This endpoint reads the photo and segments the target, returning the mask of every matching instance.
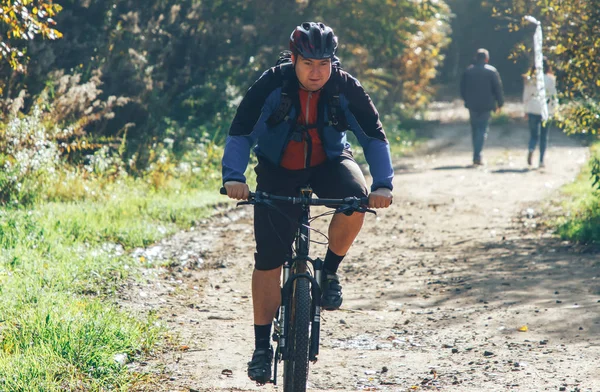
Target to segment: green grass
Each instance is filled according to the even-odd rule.
[[[563,194],[566,196],[563,205],[566,214],[556,220],[557,231],[562,238],[586,244],[600,244],[600,191],[594,191],[592,185],[593,181],[591,178],[591,169],[588,164],[581,172],[575,181],[563,188]],[[600,144],[597,144],[591,148],[591,153],[600,159]]]
[[[127,385],[131,377],[121,365],[114,360],[115,354],[127,354],[131,359],[152,348],[157,336],[157,328],[153,326],[150,319],[142,322],[98,300],[79,298],[74,300],[73,296],[30,287],[34,291],[22,300],[22,307],[16,307],[17,313],[2,311],[3,317],[11,321],[3,330],[3,339],[1,344],[0,365],[4,378],[0,383],[2,390],[18,391],[91,390],[118,390]],[[22,294],[17,291],[13,295]]]
[[[134,315],[114,304],[116,289],[128,278],[134,278],[142,266],[128,254],[128,250],[149,245],[164,237],[189,226],[212,212],[212,205],[225,200],[216,190],[205,191],[172,185],[159,192],[150,191],[148,186],[140,182],[129,181],[92,200],[47,203],[28,208],[10,209],[0,208],[0,391],[127,390],[139,377],[114,360],[116,354],[126,354],[129,361],[141,358],[154,350],[163,331],[152,315]]]
[[[408,153],[414,150],[423,140],[419,139],[416,135],[415,131],[394,130],[394,131],[388,133],[388,139],[390,144],[390,148],[392,159],[404,157]]]

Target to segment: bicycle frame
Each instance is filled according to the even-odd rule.
[[[301,213],[297,222],[298,228],[295,237],[295,253],[284,261],[282,271],[281,304],[274,321],[275,327],[272,338],[277,344],[275,355],[273,378],[270,382],[277,385],[277,365],[279,361],[284,361],[284,392],[288,387],[287,371],[297,374],[298,371],[307,371],[306,375],[302,376],[304,388],[308,374],[308,361],[316,362],[319,351],[320,328],[321,318],[321,289],[320,285],[323,267],[323,262],[320,258],[315,259],[309,258],[310,236],[310,205],[320,205],[335,208],[335,213],[343,213],[349,215],[355,212],[366,213],[364,212],[376,213],[368,208],[368,198],[349,197],[342,199],[319,199],[312,198],[312,188],[303,188],[300,192],[300,197],[292,197],[272,195],[262,192],[250,193],[248,201],[239,202],[238,205],[251,204],[261,204],[275,207],[273,201],[281,201],[301,206]],[[302,347],[299,351],[303,358],[301,367],[295,368],[296,361],[292,357],[296,354],[290,350],[297,350],[298,345]],[[295,347],[291,348],[289,340],[292,320],[291,309],[298,313],[294,314],[294,330],[293,335]],[[313,265],[314,276],[309,272],[308,263]],[[299,324],[304,325],[301,336],[297,328]],[[304,280],[308,282],[308,289],[304,284],[296,285]],[[221,188],[220,193],[227,194],[225,188]],[[296,289],[301,293],[297,296]],[[295,381],[293,375],[288,375]],[[301,323],[297,318],[303,319]],[[303,337],[300,341],[298,335]],[[293,389],[297,390],[294,384]]]
[[[320,259],[312,259],[309,257],[310,231],[309,227],[310,211],[309,203],[303,204],[301,216],[298,223],[300,223],[296,237],[296,255],[285,262],[283,266],[282,289],[282,299],[280,308],[279,321],[281,327],[279,337],[279,347],[281,351],[282,359],[286,361],[288,354],[288,348],[286,344],[286,335],[289,328],[290,319],[286,311],[286,306],[293,294],[293,283],[298,279],[307,279],[310,283],[312,299],[311,312],[311,326],[309,356],[309,361],[316,362],[319,349],[320,325],[320,312],[321,290],[320,285],[323,263]],[[309,262],[313,265],[314,277],[302,270],[306,270],[307,262]],[[301,194],[309,200],[313,191],[309,189],[302,189]],[[295,273],[291,273],[294,266],[298,267]]]

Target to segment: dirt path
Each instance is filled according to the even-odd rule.
[[[535,227],[544,219],[541,202],[556,195],[557,189],[575,177],[588,151],[557,131],[552,132],[546,170],[528,170],[525,161],[527,131],[522,124],[493,127],[484,151],[485,167],[470,168],[471,148],[467,125],[456,124],[437,127],[429,146],[431,153],[397,161],[393,207],[368,218],[360,235],[341,268],[345,300],[341,311],[323,313],[322,344],[319,361],[310,368],[310,391],[352,390],[533,391],[600,391],[600,255],[580,252],[570,244],[561,241],[548,232]],[[201,223],[195,230],[179,234],[143,252],[146,258],[172,258],[171,266],[164,274],[149,269],[146,285],[131,285],[123,296],[141,312],[156,311],[184,346],[180,352],[167,354],[150,363],[131,365],[160,373],[162,380],[155,390],[182,391],[273,391],[281,389],[272,385],[259,387],[248,380],[244,372],[253,347],[250,281],[253,246],[251,210],[239,208]],[[324,254],[324,246],[313,246],[314,254]],[[517,330],[527,325],[527,333]]]

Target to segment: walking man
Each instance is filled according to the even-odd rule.
[[[489,54],[488,50],[482,48],[477,50],[474,64],[470,65],[465,71],[462,76],[460,86],[461,96],[465,103],[465,107],[469,109],[473,148],[473,165],[477,166],[483,164],[482,157],[482,152],[485,140],[487,135],[490,117],[493,110],[499,111],[504,103],[502,83],[498,71],[492,66],[488,64],[489,60]]]

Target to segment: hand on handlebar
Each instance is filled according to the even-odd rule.
[[[387,208],[391,205],[393,197],[391,189],[385,188],[379,188],[369,194],[369,208]]]
[[[249,186],[245,183],[240,182],[236,181],[229,181],[224,183],[224,187],[227,192],[227,196],[232,199],[241,200],[247,200],[249,196]]]

